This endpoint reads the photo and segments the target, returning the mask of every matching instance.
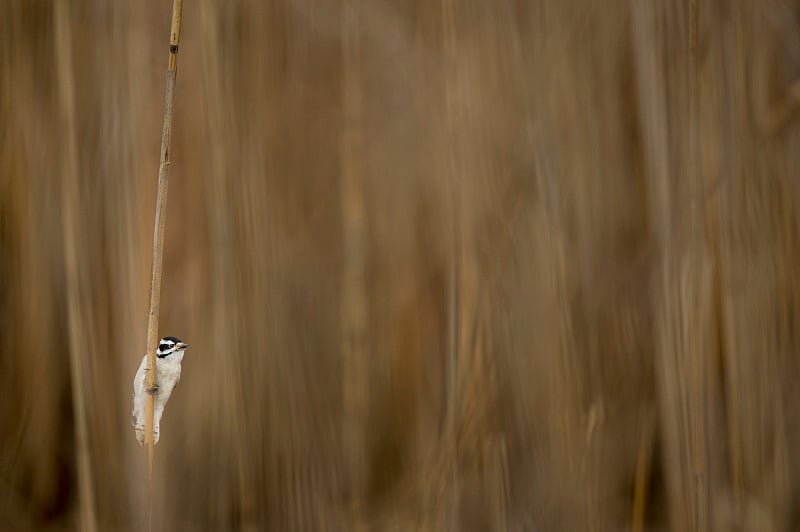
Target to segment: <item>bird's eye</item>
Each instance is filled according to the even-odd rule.
[[[161,352],[165,352],[173,347],[168,344],[160,344],[159,349]]]

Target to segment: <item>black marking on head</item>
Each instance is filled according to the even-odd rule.
[[[178,338],[169,336],[171,337],[165,337],[161,339],[158,347],[157,354],[157,358],[164,358],[168,356],[174,352],[176,344],[181,341]]]

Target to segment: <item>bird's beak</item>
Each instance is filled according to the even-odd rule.
[[[177,350],[183,350],[189,347],[189,344],[181,342],[179,342],[176,346]]]

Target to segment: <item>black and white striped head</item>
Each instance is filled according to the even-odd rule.
[[[156,353],[158,358],[164,358],[168,357],[174,353],[182,351],[189,347],[189,344],[183,343],[178,337],[168,336],[161,339]]]

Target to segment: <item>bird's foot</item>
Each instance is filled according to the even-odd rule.
[[[154,386],[153,387],[146,390],[147,393],[151,395],[157,395],[160,390],[160,388],[158,384],[154,384]]]

